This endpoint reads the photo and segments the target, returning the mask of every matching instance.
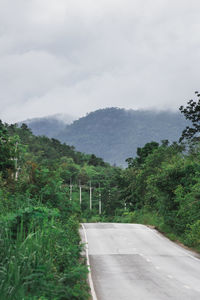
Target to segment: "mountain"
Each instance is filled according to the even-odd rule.
[[[69,115],[60,114],[56,114],[56,115],[38,118],[27,119],[27,120],[18,123],[19,127],[23,123],[27,124],[29,128],[31,128],[33,134],[38,135],[44,135],[48,137],[52,137],[56,136],[59,132],[65,128],[66,124],[69,124],[73,122],[74,119],[75,118]]]
[[[170,141],[177,141],[186,125],[187,124],[183,116],[179,112],[175,113],[167,111],[160,112],[139,110],[139,111],[121,109],[117,108],[107,108],[92,112],[68,125],[55,136],[57,139],[70,145],[74,145],[78,151],[89,153],[93,153],[97,156],[113,164],[124,166],[126,165],[125,160],[126,158],[135,156],[137,148],[142,146],[148,142],[155,141],[159,142],[162,140],[167,139]]]

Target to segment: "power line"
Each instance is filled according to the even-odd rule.
[[[82,190],[81,181],[79,181],[79,185],[80,193],[80,206],[82,203]]]
[[[73,186],[72,185],[72,181],[70,177],[70,201],[72,201],[72,190]]]

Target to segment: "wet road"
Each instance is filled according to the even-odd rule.
[[[92,280],[96,297],[99,300],[165,300],[169,299],[180,300],[200,300],[200,260],[191,252],[170,241],[155,230],[142,225],[134,224],[100,223],[86,223],[81,231],[81,235],[84,241],[87,239],[88,243],[88,250]]]

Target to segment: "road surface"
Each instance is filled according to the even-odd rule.
[[[180,300],[200,300],[200,260],[191,252],[170,241],[155,230],[143,225],[135,224],[99,223],[85,223],[81,232],[82,240],[88,243],[89,263],[91,267],[90,284],[94,286],[93,299],[104,300],[165,300],[169,299]]]

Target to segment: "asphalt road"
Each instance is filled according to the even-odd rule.
[[[94,300],[96,295],[96,299],[101,300],[164,300],[168,299],[183,300],[200,300],[200,260],[191,252],[170,241],[155,230],[142,225],[134,224],[98,223],[85,223],[81,234],[84,241],[87,238],[88,243],[89,263],[91,267],[91,275],[90,281],[94,288]]]

